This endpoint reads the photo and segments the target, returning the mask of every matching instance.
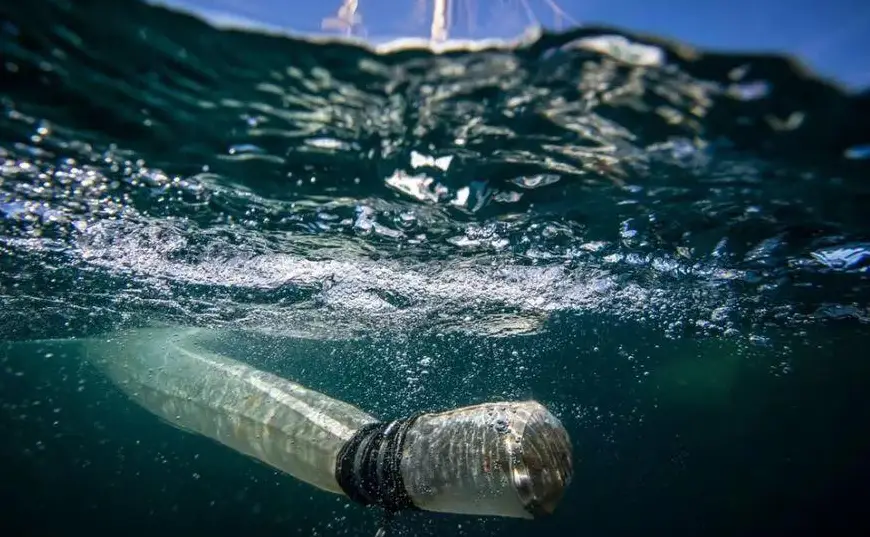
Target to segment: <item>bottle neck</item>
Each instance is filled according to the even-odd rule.
[[[409,418],[385,422],[370,423],[360,428],[342,448],[337,458],[335,474],[337,482],[346,495],[352,500],[363,505],[376,505],[390,512],[417,509],[406,489],[401,470],[401,465],[407,432],[416,420],[417,415]]]

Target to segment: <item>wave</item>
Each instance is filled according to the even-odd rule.
[[[868,228],[865,147],[867,94],[851,94],[811,74],[788,57],[708,53],[653,37],[602,27],[526,36],[515,42],[452,43],[439,49],[407,42],[373,45],[214,27],[192,16],[136,2],[93,1],[79,6],[59,1],[3,7],[6,68],[0,123],[0,238],[4,337],[39,337],[61,325],[71,334],[160,321],[192,325],[223,324],[285,334],[346,338],[379,330],[432,330],[494,335],[537,333],[554,314],[609,315],[654,324],[666,332],[691,327],[706,334],[751,335],[771,320],[782,324],[849,319],[867,321]]]

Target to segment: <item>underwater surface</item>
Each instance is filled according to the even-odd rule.
[[[462,43],[439,53],[409,43],[376,49],[353,43],[214,29],[193,17],[129,0],[5,2],[0,11],[0,448],[3,535],[278,535],[367,536],[375,533],[378,513],[295,480],[207,439],[168,426],[132,403],[71,350],[68,342],[135,326],[197,326],[223,331],[228,354],[389,419],[494,400],[537,399],[558,416],[572,437],[574,479],[555,515],[534,521],[422,513],[401,514],[396,535],[520,536],[859,535],[870,529],[864,513],[870,472],[870,359],[870,120],[869,94],[849,95],[784,57],[706,53],[672,42],[606,28],[588,28],[478,47]]]

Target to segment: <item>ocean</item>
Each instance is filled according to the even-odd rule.
[[[494,401],[539,400],[563,423],[574,447],[574,477],[554,514],[534,520],[413,512],[399,514],[390,533],[411,536],[724,536],[867,535],[866,484],[870,474],[870,361],[861,349],[870,347],[869,94],[848,92],[783,56],[710,52],[616,28],[590,27],[524,37],[514,42],[458,43],[437,51],[415,42],[383,45],[215,28],[187,14],[128,0],[33,0],[0,6],[0,450],[2,535],[241,535],[370,536],[377,530],[379,511],[312,487],[204,437],[173,428],[133,403],[79,355],[75,342],[140,327],[202,327],[225,333],[226,354],[388,419]]]

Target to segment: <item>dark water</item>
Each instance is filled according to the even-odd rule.
[[[130,1],[6,2],[0,9],[2,56],[0,135],[0,434],[3,535],[373,535],[377,514],[306,486],[216,444],[167,427],[128,401],[58,342],[146,324],[195,325],[234,330],[236,356],[389,418],[497,399],[537,398],[555,412],[570,431],[576,454],[574,482],[555,516],[534,522],[422,514],[402,516],[396,529],[400,535],[858,535],[869,529],[865,513],[870,457],[868,383],[870,230],[868,95],[848,95],[781,57],[705,54],[671,43],[600,28],[550,35],[511,47],[436,55],[421,49],[380,54],[355,46],[214,29],[190,17]],[[630,40],[597,47],[592,39],[619,34]]]

